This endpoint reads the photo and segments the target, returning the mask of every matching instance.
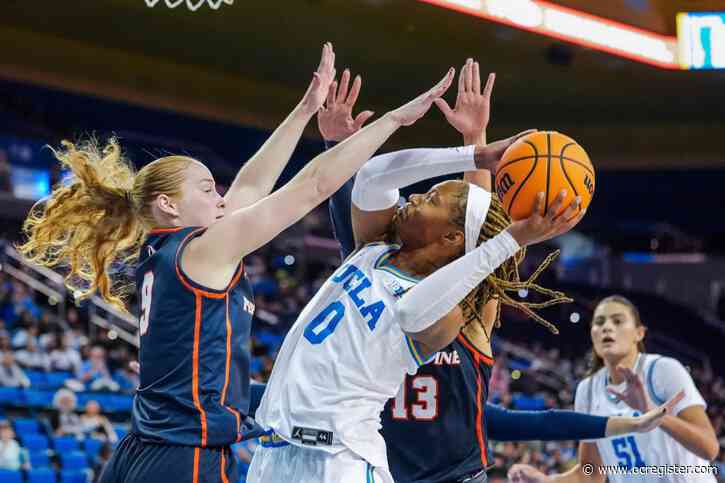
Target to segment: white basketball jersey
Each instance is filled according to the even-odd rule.
[[[596,444],[604,466],[621,466],[629,468],[646,466],[663,468],[668,465],[675,465],[704,468],[710,463],[692,453],[670,436],[661,427],[646,433],[636,433],[591,441]],[[652,401],[659,405],[674,396],[679,389],[685,389],[685,398],[674,408],[673,415],[678,414],[681,410],[694,405],[706,406],[705,402],[685,368],[674,359],[654,354],[640,354],[633,370],[639,374]],[[610,394],[606,389],[609,376],[608,371],[605,367],[582,381],[577,388],[575,399],[575,410],[601,416],[636,416],[640,414]],[[671,471],[666,474],[608,474],[609,481],[613,483],[618,482],[715,482],[716,478],[712,473],[680,474]],[[623,382],[620,386],[611,386],[621,393],[627,385]]]
[[[263,427],[273,430],[290,443],[336,453],[348,448],[376,467],[388,468],[385,443],[380,433],[380,414],[387,400],[395,396],[407,373],[414,374],[423,362],[412,339],[408,338],[397,323],[396,300],[418,281],[403,274],[387,262],[388,257],[397,250],[397,246],[379,243],[367,245],[347,259],[325,283],[304,309],[287,335],[276,359],[273,371],[255,418]],[[333,433],[321,436],[322,441],[311,441],[305,428]]]

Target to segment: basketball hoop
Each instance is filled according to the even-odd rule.
[[[162,0],[145,0],[148,7],[152,8],[160,2],[168,7],[172,9],[177,7],[180,5],[185,4],[190,11],[195,11],[205,4],[207,4],[211,9],[216,10],[220,8],[222,4],[232,5],[235,0]]]

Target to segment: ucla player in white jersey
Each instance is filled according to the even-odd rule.
[[[579,443],[579,463],[569,472],[559,475],[548,476],[527,465],[514,465],[508,473],[512,481],[532,483],[554,482],[605,481],[605,475],[598,469],[604,467],[620,467],[629,471],[618,473],[608,471],[609,482],[715,482],[716,478],[709,464],[718,454],[719,446],[714,430],[705,411],[706,404],[687,370],[676,359],[645,353],[643,342],[646,330],[640,318],[637,308],[626,298],[616,295],[603,299],[596,307],[591,327],[593,350],[592,369],[589,376],[578,384],[575,399],[575,410],[605,416],[619,415],[630,416],[644,413],[680,391],[684,391],[684,396],[669,415],[665,416],[660,427],[648,433],[633,434]],[[592,469],[594,474],[588,475],[583,471],[586,464]],[[641,467],[646,467],[647,474],[643,474]]]
[[[325,283],[302,312],[283,343],[255,419],[269,431],[254,456],[249,473],[249,482],[347,483],[352,482],[392,482],[388,467],[385,442],[380,434],[380,413],[388,399],[395,395],[407,372],[412,374],[435,352],[449,344],[458,334],[464,320],[458,303],[525,245],[540,242],[570,230],[581,218],[578,198],[567,207],[563,206],[564,193],[560,193],[548,215],[543,217],[543,195],[538,198],[533,216],[496,230],[478,248],[479,238],[491,214],[501,213],[500,206],[487,191],[459,180],[436,184],[426,195],[414,195],[406,205],[397,209],[400,188],[431,177],[486,168],[491,169],[506,148],[516,140],[517,136],[488,145],[446,149],[416,149],[387,154],[371,159],[359,173],[353,191],[353,223],[356,241],[361,245]],[[388,233],[390,242],[370,243],[372,234]],[[409,282],[398,276],[403,272],[413,275]],[[465,223],[454,222],[462,212]],[[428,109],[435,99],[427,97]]]

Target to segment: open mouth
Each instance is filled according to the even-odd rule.
[[[613,343],[616,341],[611,337],[609,336],[604,336],[606,337],[603,337],[601,342],[604,344]]]

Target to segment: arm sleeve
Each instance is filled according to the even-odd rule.
[[[682,410],[692,406],[702,406],[706,408],[707,404],[696,386],[690,374],[684,366],[678,360],[668,357],[661,357],[654,360],[647,371],[645,384],[650,392],[650,396],[655,404],[660,405],[672,397],[683,388],[685,392],[685,397],[674,407],[673,414],[678,415]]]
[[[328,202],[328,208],[334,236],[336,240],[340,243],[341,251],[341,259],[345,260],[355,249],[354,235],[352,227],[351,213],[352,193],[355,177],[353,177],[342,185],[340,189],[332,195]],[[337,143],[333,141],[325,141],[325,149],[329,149],[335,146]]]
[[[421,332],[453,310],[460,301],[507,259],[514,255],[521,248],[508,231],[503,231],[463,256],[436,271],[410,289],[396,304],[397,318],[403,331],[410,333]]]
[[[487,403],[485,410],[485,420],[489,438],[498,441],[554,441],[596,439],[605,437],[608,418],[571,411],[561,410],[533,411],[525,411],[509,410]]]
[[[365,211],[373,211],[387,209],[396,205],[399,198],[399,189],[430,178],[466,171],[476,170],[474,157],[475,145],[455,148],[423,148],[398,151],[377,156],[369,160],[358,172],[352,192],[352,200],[355,206]]]

